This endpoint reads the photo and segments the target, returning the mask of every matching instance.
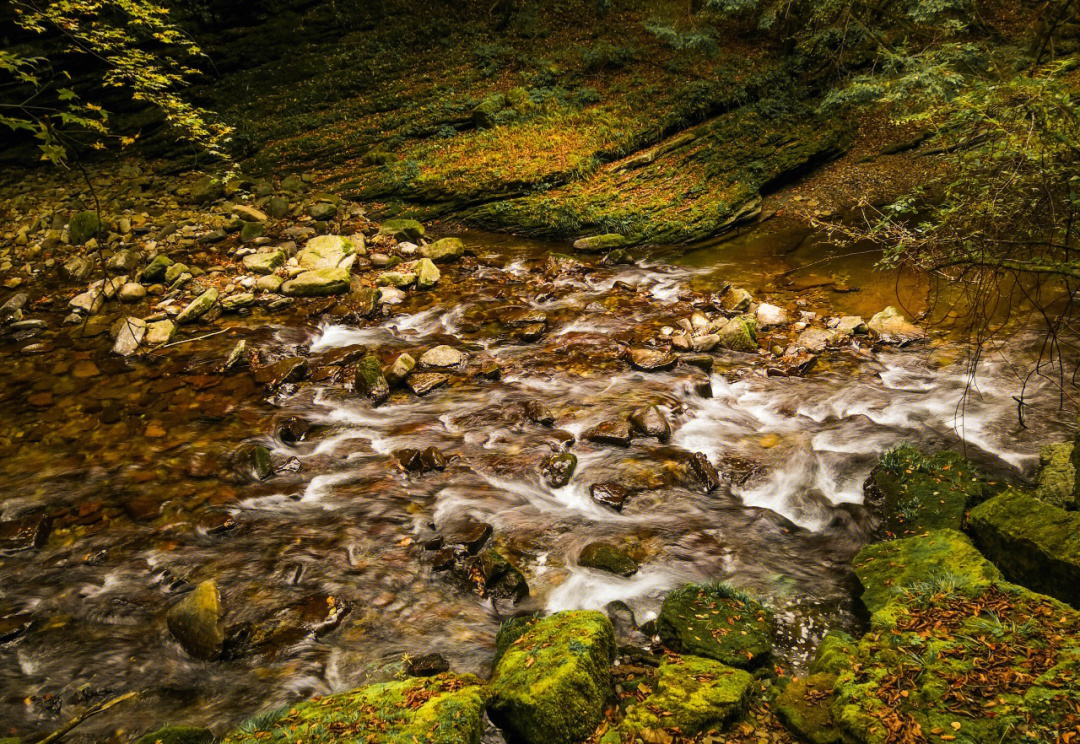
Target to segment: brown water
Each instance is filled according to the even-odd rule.
[[[586,270],[548,280],[541,268],[551,246],[488,235],[465,236],[480,259],[446,269],[438,290],[413,296],[386,317],[355,325],[334,317],[333,303],[273,315],[227,316],[216,324],[229,332],[129,362],[108,355],[107,335],[71,339],[59,322],[61,303],[38,307],[49,329],[31,337],[1,341],[0,521],[52,516],[52,534],[42,547],[0,555],[0,616],[22,615],[30,629],[0,646],[0,733],[32,738],[53,730],[89,703],[134,689],[142,696],[82,725],[70,741],[123,741],[162,721],[210,725],[220,732],[262,708],[395,675],[404,656],[439,651],[457,670],[487,675],[495,632],[505,613],[628,604],[641,622],[653,616],[666,590],[691,580],[724,579],[765,595],[779,610],[781,665],[797,667],[827,628],[855,625],[848,563],[870,534],[871,521],[860,505],[863,481],[880,452],[903,440],[928,448],[965,442],[980,464],[1019,479],[1033,470],[1039,446],[1064,428],[1053,389],[1035,394],[1024,430],[1016,420],[1014,368],[1031,357],[1022,339],[984,364],[973,389],[959,350],[947,344],[905,350],[852,348],[827,352],[807,377],[766,377],[767,357],[717,352],[710,399],[694,392],[702,372],[687,366],[652,374],[633,371],[622,357],[623,345],[641,346],[727,280],[746,287],[758,298],[823,314],[870,314],[900,301],[913,313],[925,308],[926,282],[874,273],[872,253],[846,257],[799,231],[759,230],[719,244],[652,254],[631,266],[606,267],[585,256]],[[378,409],[351,391],[349,373],[328,362],[336,349],[362,343],[389,362],[400,351],[418,352],[448,342],[477,359],[489,354],[503,366],[500,380],[463,376],[422,398],[400,391]],[[422,543],[467,515],[493,525],[493,544],[526,575],[532,596],[515,607],[483,599],[451,574],[436,572]],[[165,629],[164,613],[194,582],[217,579],[230,626],[246,622],[276,630],[268,643],[214,663],[192,660]],[[553,490],[540,478],[540,461],[593,424],[642,404],[659,405],[673,426],[671,443],[639,438],[627,449],[576,442],[578,467],[569,485]],[[248,370],[223,376],[216,369],[240,337],[266,361],[296,354],[309,357],[309,381],[265,392]],[[640,571],[626,579],[577,566],[579,548],[598,538],[620,543],[639,560]],[[452,458],[445,471],[416,475],[398,468],[395,450],[433,445]],[[528,343],[505,321],[513,308],[538,309],[548,317],[546,334]],[[621,514],[591,501],[589,484],[615,480],[635,490]],[[686,456],[704,452],[722,473],[722,487],[708,494],[688,472]],[[254,478],[246,446],[267,445],[278,473],[263,482]],[[555,416],[554,428],[529,421],[523,404],[540,400]],[[313,425],[298,442],[279,434],[290,417]],[[347,612],[339,624],[327,618],[327,597]],[[962,420],[956,416],[963,391],[969,390]]]

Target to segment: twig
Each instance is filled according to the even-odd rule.
[[[42,739],[36,744],[52,744],[59,741],[68,733],[88,718],[105,711],[114,706],[120,703],[137,696],[139,693],[135,691],[131,691],[108,701],[94,705],[78,716],[69,721],[66,725]]]
[[[198,337],[187,339],[166,344],[153,351],[159,351],[167,348],[202,340],[210,338],[214,336],[222,334],[232,330],[232,327],[223,329]]]

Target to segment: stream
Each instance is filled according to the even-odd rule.
[[[797,672],[827,629],[859,627],[849,562],[873,534],[873,519],[861,505],[863,483],[880,454],[901,441],[929,449],[965,445],[968,456],[1001,478],[1031,478],[1042,446],[1067,429],[1054,385],[1039,379],[1029,385],[1024,429],[1017,419],[1017,369],[1031,361],[1037,340],[1017,335],[970,376],[963,347],[936,329],[931,343],[905,348],[877,347],[865,339],[824,353],[804,376],[771,375],[769,355],[714,352],[711,373],[683,363],[660,373],[633,370],[623,350],[645,345],[729,281],[779,306],[825,316],[873,314],[891,304],[913,317],[926,308],[926,281],[875,272],[872,252],[849,256],[800,229],[764,226],[723,242],[653,251],[617,267],[585,255],[576,271],[544,272],[552,245],[481,233],[462,235],[476,258],[445,268],[437,289],[411,294],[387,316],[360,323],[336,316],[332,305],[222,318],[227,332],[128,361],[111,357],[104,339],[61,326],[58,312],[30,349],[19,339],[2,340],[0,514],[10,546],[15,522],[50,531],[47,541],[0,553],[0,667],[0,733],[35,738],[60,727],[84,705],[136,689],[143,695],[81,725],[68,741],[123,741],[165,721],[213,727],[217,734],[262,709],[394,676],[407,658],[439,652],[454,670],[488,676],[498,623],[510,614],[625,604],[640,624],[654,617],[666,592],[687,581],[726,580],[766,597],[777,610],[779,666]],[[499,365],[500,376],[461,375],[421,398],[401,389],[379,408],[354,391],[341,356],[360,344],[390,362],[398,352],[420,353],[441,343]],[[531,595],[517,604],[482,597],[453,571],[435,570],[438,540],[480,524],[491,525],[489,544],[524,573]],[[250,628],[231,655],[214,663],[191,659],[165,629],[164,613],[185,591],[208,577],[218,581],[228,626]],[[628,448],[591,443],[581,436],[590,426],[643,405],[657,405],[672,427],[670,442],[636,438]],[[309,379],[266,391],[250,372],[217,373],[223,359],[240,338],[266,362],[290,356],[308,357]],[[598,540],[618,545],[638,562],[638,572],[625,578],[577,564],[582,547]],[[551,488],[540,474],[544,459],[569,447],[579,460],[568,485]],[[399,466],[399,452],[435,446],[448,458],[445,469],[417,474]],[[720,473],[720,487],[706,492],[686,466],[691,454],[703,453]],[[595,501],[591,485],[617,482],[630,492],[621,512]],[[275,474],[259,481],[244,458],[254,444],[269,449]],[[517,322],[541,317],[544,331],[536,341]],[[535,420],[538,403],[554,417],[551,426]],[[645,640],[622,623],[623,642]],[[791,332],[763,333],[785,347]]]

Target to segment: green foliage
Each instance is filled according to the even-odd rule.
[[[178,93],[199,72],[192,63],[203,54],[195,42],[171,22],[166,8],[148,0],[56,0],[39,3],[28,0],[18,0],[13,4],[14,22],[24,30],[44,35],[59,35],[68,53],[88,56],[102,68],[101,87],[129,90],[133,99],[156,107],[179,137],[211,153],[221,155],[231,129],[209,120],[209,113],[185,101]],[[35,133],[44,160],[62,164],[73,145],[103,148],[108,140],[118,140],[122,147],[133,144],[138,135],[115,134],[109,129],[107,112],[93,101],[83,101],[68,84],[71,74],[57,65],[59,61],[6,50],[0,52],[0,79],[7,77],[17,93],[0,104],[0,126]]]

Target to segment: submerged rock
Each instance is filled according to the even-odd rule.
[[[167,612],[167,624],[170,632],[189,655],[201,660],[212,660],[220,656],[224,639],[224,634],[220,624],[221,611],[220,598],[216,583],[212,580],[202,582]]]
[[[678,360],[674,355],[660,349],[642,348],[638,348],[630,350],[630,357],[631,365],[636,369],[650,372],[655,371],[668,370],[674,367]]]
[[[375,407],[385,402],[390,394],[389,385],[377,357],[369,355],[362,358],[356,367],[354,385],[356,390],[370,399]]]
[[[498,654],[490,685],[493,693],[488,712],[494,722],[524,744],[574,744],[588,737],[603,719],[603,709],[612,692],[610,666],[615,650],[614,629],[605,615],[594,611],[563,611],[539,620],[535,619],[504,624],[496,641]]]
[[[663,413],[655,406],[645,406],[632,412],[628,418],[629,422],[639,435],[655,438],[662,443],[666,443],[671,438],[671,427]]]
[[[670,593],[665,599],[656,622],[659,636],[668,648],[678,653],[707,657],[738,668],[756,669],[769,661],[775,628],[772,612],[751,596],[726,584],[690,584]]]
[[[621,419],[612,419],[600,423],[586,430],[582,435],[586,440],[601,444],[609,444],[626,447],[631,443],[633,435],[629,421]]]
[[[550,455],[543,463],[541,469],[545,482],[552,488],[562,488],[570,482],[577,465],[577,458],[574,454],[567,452]]]
[[[430,677],[417,677],[367,686],[278,709],[274,713],[258,716],[224,737],[221,744],[260,744],[265,741],[302,740],[306,744],[335,744],[347,742],[363,742],[367,744],[402,744],[416,742],[431,744],[477,744],[484,729],[484,709],[490,694],[487,687],[474,676],[445,673]]]
[[[592,568],[625,577],[630,576],[637,572],[638,566],[637,562],[621,549],[608,543],[600,542],[593,542],[584,547],[578,557],[578,564],[587,568]]]

